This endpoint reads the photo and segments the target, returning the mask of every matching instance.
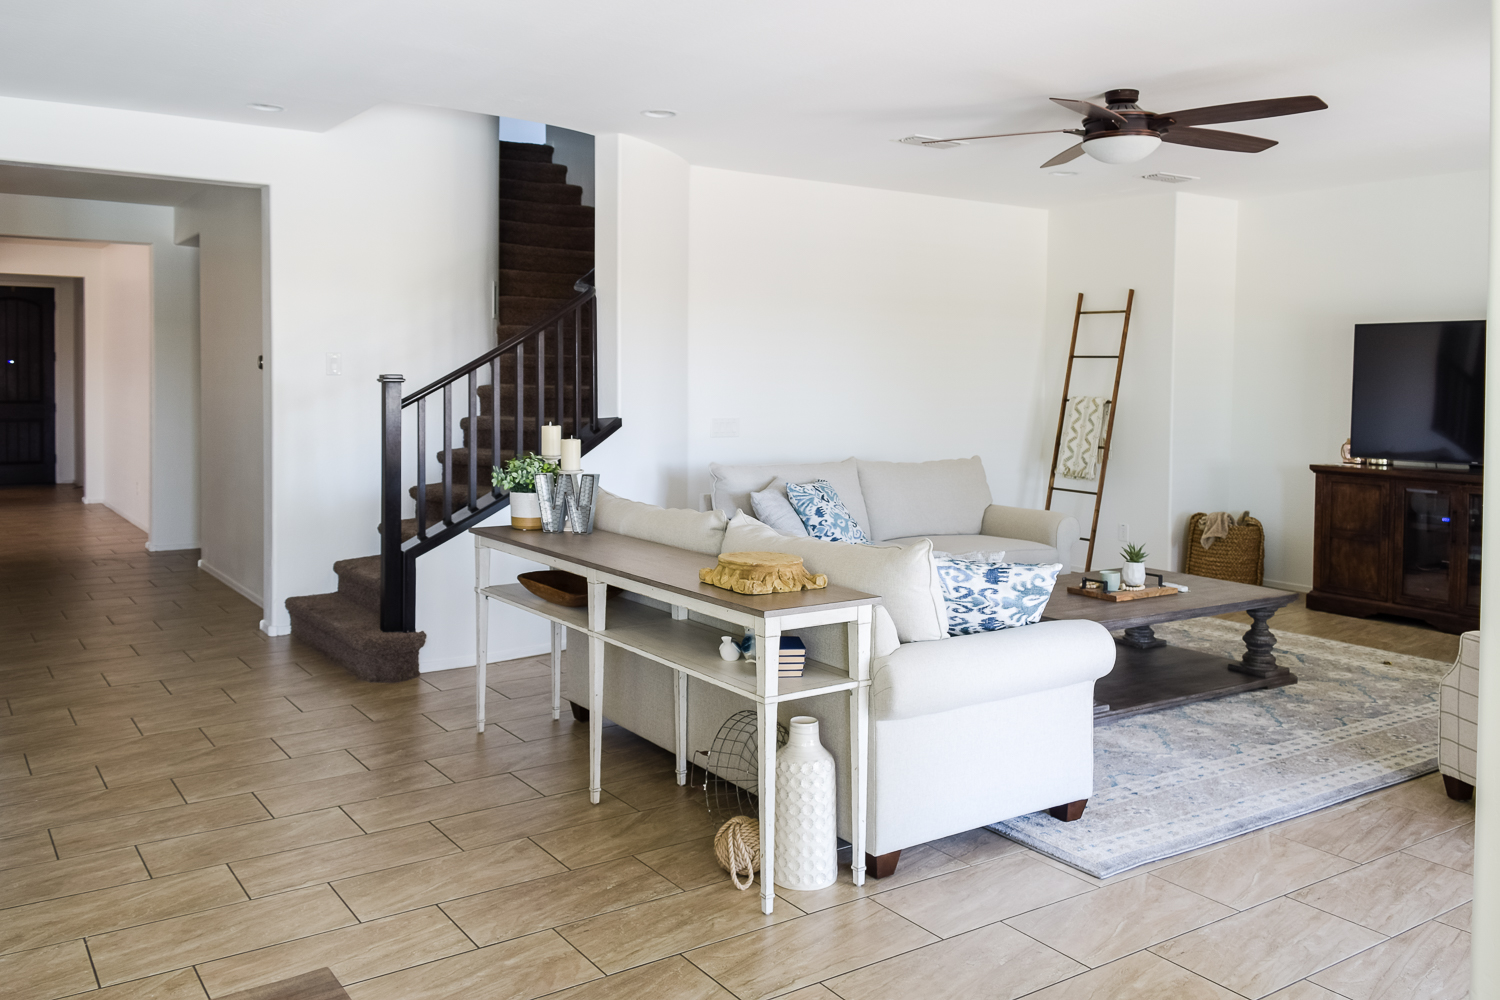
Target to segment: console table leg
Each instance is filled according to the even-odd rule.
[[[1160,647],[1166,645],[1166,641],[1156,637],[1151,626],[1147,625],[1142,625],[1125,629],[1120,642],[1138,649],[1147,649]]]
[[[772,914],[774,905],[775,815],[775,758],[777,746],[777,709],[775,704],[767,705],[757,704],[758,786],[761,862],[761,907],[764,914]]]
[[[591,637],[589,641],[589,719],[590,799],[593,804],[599,804],[602,786],[601,768],[603,705],[603,672],[605,653],[605,643],[601,638]],[[591,581],[588,585],[589,599],[589,622],[591,631],[598,633],[606,629],[605,604],[607,597],[607,584]]]
[[[1247,650],[1240,662],[1229,664],[1229,670],[1261,678],[1267,678],[1285,675],[1290,677],[1291,671],[1278,665],[1272,651],[1276,643],[1276,638],[1267,623],[1277,609],[1273,607],[1246,609],[1252,620],[1252,625],[1243,637]]]
[[[561,693],[560,688],[561,660],[564,628],[560,623],[551,622],[551,669],[552,691],[552,719],[556,721],[560,720]]]
[[[688,781],[687,754],[688,686],[688,675],[681,671],[674,671],[674,702],[675,732],[676,776],[678,786],[685,786]]]
[[[490,552],[485,546],[475,545],[476,567],[476,731],[482,734],[485,730],[486,714],[488,623],[488,600],[483,591],[490,583]]]
[[[854,885],[863,886],[866,876],[865,850],[867,835],[869,666],[872,653],[873,611],[868,608],[860,608],[857,620],[847,625],[848,664],[850,676],[861,683],[850,692],[849,711],[851,746],[849,787],[851,802],[852,849],[851,854],[851,877]]]

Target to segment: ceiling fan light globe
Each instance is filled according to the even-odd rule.
[[[1084,152],[1099,161],[1110,164],[1126,164],[1138,162],[1153,153],[1161,144],[1161,138],[1155,135],[1133,134],[1108,134],[1086,139],[1083,144]]]

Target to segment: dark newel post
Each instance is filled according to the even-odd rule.
[[[383,632],[403,631],[403,606],[406,589],[405,566],[402,550],[402,503],[401,494],[402,472],[402,401],[401,388],[405,378],[395,373],[378,376],[382,391],[381,558],[381,596],[380,625]]]

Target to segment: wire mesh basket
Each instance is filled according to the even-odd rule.
[[[759,744],[757,711],[743,710],[729,717],[718,731],[708,751],[697,751],[698,765],[705,770],[704,793],[709,816],[722,820],[738,815],[759,816],[758,795]],[[787,727],[777,724],[777,747],[785,746],[788,736]]]

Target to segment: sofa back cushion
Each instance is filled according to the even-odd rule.
[[[723,552],[756,551],[781,552],[801,556],[808,572],[826,574],[830,583],[881,596],[902,643],[946,638],[947,632],[942,584],[937,575],[930,542],[923,540],[909,546],[861,545],[784,536],[743,512],[732,519],[723,537]]]
[[[713,556],[720,555],[728,520],[721,511],[702,512],[685,509],[666,508],[622,498],[600,489],[596,501],[595,528]]]
[[[869,515],[862,495],[857,460],[852,457],[842,462],[814,464],[781,464],[732,466],[715,463],[710,464],[713,506],[727,515],[733,515],[736,509],[749,513],[753,510],[750,493],[767,489],[774,483],[779,492],[785,494],[785,483],[809,483],[822,479],[830,483],[857,524],[869,535]]]
[[[858,461],[858,475],[869,522],[863,525],[872,539],[881,540],[918,535],[978,535],[985,511],[993,500],[981,460],[976,457],[912,463]]]

